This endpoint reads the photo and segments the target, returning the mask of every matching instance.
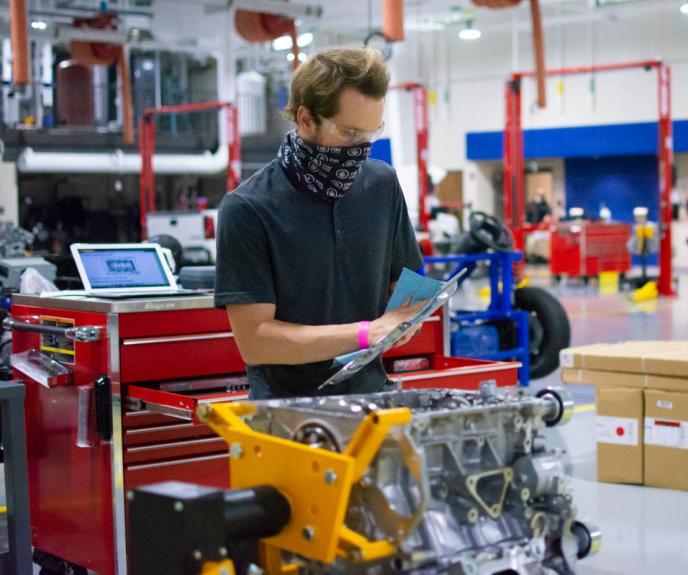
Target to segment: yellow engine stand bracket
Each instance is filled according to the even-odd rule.
[[[218,563],[214,562],[207,562],[203,564],[202,569],[200,575],[236,575],[233,563],[229,560],[225,560]]]
[[[411,423],[413,413],[407,408],[382,410],[366,415],[343,453],[336,453],[254,431],[241,418],[255,413],[255,405],[247,401],[200,406],[197,416],[204,421],[229,444],[232,487],[239,489],[271,484],[289,500],[292,515],[290,521],[280,534],[264,540],[267,549],[271,549],[268,563],[273,567],[267,571],[270,575],[285,573],[275,556],[275,549],[291,552],[324,563],[333,563],[338,555],[360,560],[375,559],[393,554],[396,548],[390,542],[372,542],[347,528],[344,522],[352,487],[363,475],[377,453],[392,427]]]

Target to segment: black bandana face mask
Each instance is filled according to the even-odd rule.
[[[293,185],[301,189],[315,194],[327,201],[332,202],[344,196],[351,187],[369,154],[371,147],[371,143],[363,143],[355,145],[342,147],[330,147],[322,146],[303,140],[297,133],[295,129],[287,133],[278,153],[278,160]]]

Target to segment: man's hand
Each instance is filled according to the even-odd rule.
[[[427,303],[427,299],[414,304],[411,303],[411,297],[407,302],[401,306],[387,312],[379,318],[371,323],[369,333],[369,341],[372,346],[390,333],[401,323],[410,319],[418,313]],[[413,338],[421,330],[422,324],[414,330],[395,343],[394,347],[398,347],[405,344]]]

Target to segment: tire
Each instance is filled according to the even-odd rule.
[[[547,291],[538,287],[523,287],[515,290],[514,295],[515,307],[521,310],[529,312],[531,319],[529,329],[531,351],[530,358],[530,376],[532,380],[544,377],[555,371],[559,366],[559,352],[570,345],[570,324],[565,310],[559,301]]]

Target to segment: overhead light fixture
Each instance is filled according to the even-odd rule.
[[[307,54],[303,52],[299,52],[298,56],[299,62],[303,62],[308,58]],[[289,62],[293,62],[294,60],[294,56],[293,52],[289,52],[286,56],[286,57]]]
[[[297,44],[300,49],[309,45],[313,42],[314,37],[312,33],[305,33],[300,35],[299,35],[297,39]]]
[[[466,41],[470,41],[479,39],[482,35],[479,29],[475,28],[472,21],[466,22],[466,27],[459,32],[459,38]]]
[[[272,43],[273,50],[280,51],[288,50],[292,48],[292,38],[288,34],[275,39]],[[305,48],[313,42],[314,37],[312,33],[308,32],[298,36],[297,41],[298,48]]]
[[[35,21],[31,21],[31,27],[32,29],[42,31],[47,29],[47,23],[43,21],[39,20]]]
[[[680,10],[682,14],[688,15],[688,2],[684,2],[680,7]]]

